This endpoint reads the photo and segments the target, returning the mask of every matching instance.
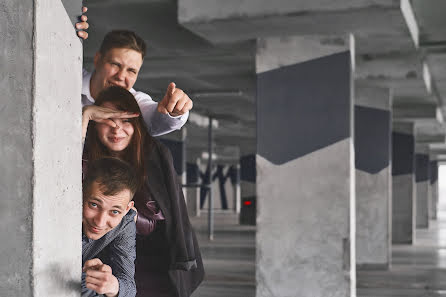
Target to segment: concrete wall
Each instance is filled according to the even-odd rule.
[[[386,268],[390,266],[391,252],[391,201],[392,197],[391,176],[391,128],[392,122],[390,89],[360,86],[356,86],[355,99],[355,156],[356,178],[356,196],[357,226],[356,232],[357,252],[357,265],[361,268]]]
[[[0,109],[0,154],[1,158],[0,167],[2,174],[0,181],[0,278],[0,291],[2,296],[31,296],[32,290],[31,282],[32,278],[32,186],[33,175],[32,126],[33,78],[33,2],[29,1],[7,0],[0,5],[0,57],[1,73],[0,86],[1,90]]]
[[[79,296],[81,264],[81,123],[81,107],[80,103],[82,44],[76,36],[72,21],[80,11],[81,1],[71,1],[68,12],[61,1],[40,0],[32,2],[26,1],[8,1],[0,8],[6,17],[2,19],[0,47],[2,51],[2,112],[0,130],[2,142],[1,151],[2,176],[0,180],[2,195],[1,238],[2,244],[0,256],[1,265],[0,290],[2,296]],[[77,6],[76,12],[72,9]]]
[[[348,47],[339,47],[335,53],[325,55],[318,52],[316,46],[311,58],[300,64],[293,58],[300,50],[299,38],[282,39],[272,38],[258,41],[257,66],[257,210],[256,262],[257,297],[326,296],[355,296],[355,257],[354,218],[354,158],[352,130],[352,88],[351,54]],[[269,58],[275,54],[278,62],[274,68]],[[271,48],[281,48],[285,55],[279,55]]]
[[[429,184],[430,184],[429,171],[429,149],[427,145],[416,145],[416,153],[415,157],[416,161],[415,171],[416,189],[416,228],[428,228],[429,224],[429,220],[430,198],[429,200],[430,192],[429,194],[430,189]]]
[[[405,243],[407,244],[414,243],[415,237],[416,194],[415,171],[415,150],[414,127],[413,123],[394,123],[392,135],[392,243]]]

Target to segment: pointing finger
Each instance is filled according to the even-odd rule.
[[[176,87],[176,84],[173,82],[171,82],[168,86],[168,88],[166,94],[169,96],[173,95],[175,91]]]

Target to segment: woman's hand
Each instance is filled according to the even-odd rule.
[[[139,116],[139,113],[127,112],[93,105],[83,107],[82,118],[82,139],[85,138],[88,125],[89,121],[92,120],[99,123],[103,123],[108,125],[112,127],[116,127],[117,126],[113,119],[133,118]]]

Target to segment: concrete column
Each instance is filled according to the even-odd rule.
[[[415,222],[416,206],[415,201],[416,195],[415,172],[415,154],[414,127],[414,123],[394,123],[392,135],[392,243],[414,243],[415,235]]]
[[[431,205],[430,214],[430,218],[434,220],[438,219],[437,218],[438,202],[438,193],[439,195],[438,188],[438,163],[436,160],[432,160],[431,159],[429,168],[430,172],[430,201],[431,199],[430,207]]]
[[[430,205],[429,192],[430,188],[429,186],[430,182],[429,173],[429,149],[427,145],[416,145],[415,168],[416,192],[416,228],[429,228],[429,213]]]
[[[6,0],[1,3],[0,34],[0,62],[2,74],[0,81],[0,87],[2,91],[0,113],[0,170],[2,174],[0,181],[1,212],[0,219],[0,296],[80,296],[81,258],[81,202],[81,106],[80,102],[82,59],[82,44],[76,36],[72,21],[81,11],[81,1],[38,0],[34,1]]]
[[[257,212],[256,207],[257,203],[256,202],[257,198],[256,191],[256,157],[253,153],[248,155],[245,155],[240,158],[240,181],[241,203],[239,219],[240,224],[255,225]],[[252,202],[248,205],[245,201],[249,201]]]
[[[284,296],[356,296],[355,270],[355,202],[353,132],[353,97],[352,69],[354,65],[353,38],[338,38],[336,43],[327,45],[317,38],[289,37],[258,39],[256,60],[257,74],[257,225],[256,245],[257,249],[257,290],[256,297]]]
[[[193,217],[194,216],[200,216],[200,188],[196,187],[188,187],[186,191],[187,192],[186,201],[189,216]],[[187,179],[187,185],[200,184],[199,163],[198,165],[199,160],[197,159],[195,163],[187,163],[187,171],[186,175]]]
[[[234,164],[233,175],[233,186],[234,194],[233,192],[234,203],[233,207],[236,214],[240,214],[241,204],[241,195],[240,176],[240,164],[236,164],[235,166]]]
[[[355,156],[356,178],[356,219],[357,267],[364,269],[385,269],[389,267],[391,258],[391,196],[392,192],[391,181],[391,128],[392,122],[390,90],[374,87],[356,86],[355,99]]]

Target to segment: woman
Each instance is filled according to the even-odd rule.
[[[138,292],[136,296],[179,297],[189,297],[203,279],[204,271],[196,238],[189,221],[182,191],[173,164],[171,155],[167,148],[148,134],[139,107],[132,94],[126,90],[119,87],[110,87],[100,93],[93,106],[84,107],[82,124],[83,138],[87,134],[84,152],[84,160],[94,160],[106,156],[112,156],[120,158],[130,163],[136,168],[140,181],[140,187],[134,198],[135,206],[138,212],[136,224],[137,228],[137,253],[135,277]]]

